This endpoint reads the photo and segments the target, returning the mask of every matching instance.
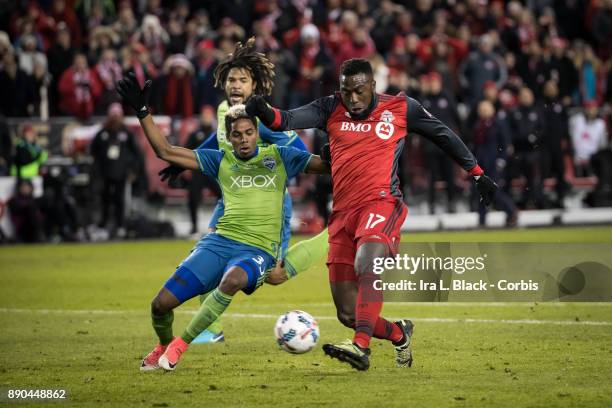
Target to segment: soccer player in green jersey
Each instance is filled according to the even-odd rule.
[[[274,66],[265,55],[256,51],[254,38],[250,38],[246,43],[237,43],[232,53],[216,67],[214,72],[215,86],[223,89],[226,99],[217,107],[217,131],[201,144],[198,148],[232,151],[232,146],[228,139],[225,124],[225,116],[230,107],[239,104],[243,104],[253,95],[270,95],[273,86]],[[310,239],[304,240],[287,250],[290,234],[290,221],[292,213],[292,199],[287,192],[285,196],[283,215],[283,224],[280,256],[282,263],[276,271],[268,277],[268,283],[279,284],[307,269],[328,253],[328,241],[327,229]],[[281,132],[272,131],[258,121],[259,136],[256,143],[261,147],[273,144],[280,146],[290,146],[303,150],[307,149],[295,131]],[[194,340],[192,344],[213,343],[225,340],[221,320],[213,323]],[[224,203],[220,200],[213,213],[209,226],[210,231],[214,231],[219,219],[224,214]],[[184,169],[177,166],[169,166],[161,171],[162,180],[176,177]],[[208,294],[201,296],[202,303]]]
[[[275,263],[279,252],[281,237],[283,202],[287,180],[300,172],[329,173],[329,164],[318,156],[289,147],[257,147],[257,119],[247,115],[243,105],[233,106],[226,115],[225,121],[233,151],[200,149],[192,150],[170,145],[154,123],[147,106],[147,98],[152,83],[148,80],[142,90],[134,75],[130,74],[118,83],[117,89],[123,100],[135,109],[146,136],[158,157],[172,164],[191,170],[198,170],[218,180],[225,200],[225,212],[217,224],[216,231],[202,238],[190,254],[181,264],[152,301],[152,324],[160,343],[143,359],[140,369],[146,371],[157,369],[173,370],[193,339],[221,315],[239,291],[251,294],[260,286]],[[174,337],[172,331],[173,309],[191,298],[212,290],[181,336]]]

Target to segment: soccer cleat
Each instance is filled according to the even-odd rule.
[[[184,341],[181,337],[174,337],[174,338],[165,351],[159,358],[159,366],[165,370],[170,371],[176,370],[175,369],[181,356],[186,350],[188,348],[189,344]]]
[[[396,367],[411,367],[413,361],[411,345],[411,338],[413,333],[414,325],[411,320],[404,319],[394,322],[394,324],[398,325],[404,334],[401,340],[397,343],[393,343],[395,347],[396,361]]]
[[[209,344],[221,342],[225,342],[223,330],[217,334],[212,332],[208,330],[205,330],[199,334],[190,344]]]
[[[362,349],[350,340],[347,340],[339,344],[327,344],[323,345],[323,350],[325,354],[331,357],[347,363],[357,370],[363,371],[369,369],[369,360],[370,348]]]
[[[160,368],[158,363],[160,357],[165,351],[167,347],[159,344],[141,361],[140,371],[143,372],[152,371]]]

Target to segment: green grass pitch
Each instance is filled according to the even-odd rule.
[[[224,320],[226,344],[190,347],[175,373],[139,373],[140,359],[156,344],[149,320],[149,302],[194,243],[183,240],[123,243],[0,247],[0,388],[5,396],[7,389],[67,389],[67,399],[58,406],[176,407],[197,406],[209,407],[256,406],[294,407],[341,406],[382,407],[612,407],[612,363],[612,303],[570,304],[549,303],[487,304],[386,304],[383,313],[389,317],[411,317],[416,324],[413,342],[415,362],[411,369],[395,369],[391,345],[373,339],[370,371],[360,373],[323,355],[320,344],[350,337],[352,333],[335,321],[324,262],[282,286],[261,288],[252,296],[237,295]],[[612,242],[612,227],[593,227],[481,232],[413,233],[404,235],[403,241]],[[315,350],[303,355],[291,355],[277,349],[272,330],[277,315],[297,307],[313,314],[321,326],[321,339]],[[198,305],[192,300],[177,310],[174,329],[179,335]],[[18,406],[37,404],[7,404]]]

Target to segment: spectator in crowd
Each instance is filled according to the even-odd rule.
[[[167,115],[187,117],[191,117],[194,112],[194,103],[192,89],[192,80],[194,73],[194,68],[190,61],[182,54],[176,54],[167,59],[164,65],[164,74],[160,79],[156,85],[161,92],[157,99],[160,111]]]
[[[154,65],[150,60],[150,54],[144,45],[136,42],[129,45],[122,49],[122,66],[124,74],[128,72],[134,72],[139,83],[143,87],[146,80],[156,78],[158,74],[158,71]]]
[[[519,94],[519,106],[510,113],[509,122],[512,135],[512,142],[514,149],[514,155],[519,175],[524,177],[525,183],[519,205],[523,207],[534,206],[542,209],[544,205],[543,188],[543,183],[541,171],[542,143],[542,133],[544,126],[542,114],[535,106],[533,93],[528,87],[522,87]]]
[[[601,150],[594,154],[591,158],[590,164],[594,174],[597,178],[597,183],[593,191],[588,194],[585,198],[585,203],[592,207],[608,207],[612,206],[612,143],[609,143],[607,148]]]
[[[111,208],[114,212],[114,225],[112,231],[120,238],[124,237],[126,233],[124,226],[125,210],[125,197],[126,183],[133,181],[143,159],[141,151],[137,144],[134,134],[127,129],[123,122],[123,110],[120,103],[113,103],[109,108],[107,117],[103,127],[95,136],[90,147],[90,152],[94,159],[95,169],[95,179],[101,181],[102,185],[101,201],[102,205],[102,215],[98,226],[106,229]]]
[[[74,56],[73,63],[69,68],[65,70],[61,77],[58,85],[58,89],[60,97],[59,106],[62,113],[75,116],[81,119],[88,119],[93,113],[95,104],[103,89],[96,74],[89,67],[85,54],[79,53]]]
[[[598,87],[597,78],[599,74],[599,70],[601,65],[600,61],[594,53],[592,47],[582,41],[577,41],[575,47],[574,64],[578,72],[578,80],[579,90],[577,97],[579,102],[589,102],[598,99]]]
[[[301,28],[299,41],[292,50],[297,64],[297,71],[294,76],[292,83],[293,92],[292,97],[289,102],[289,107],[297,107],[322,96],[325,89],[323,84],[328,82],[334,76],[333,61],[326,49],[325,45],[321,43],[319,30],[314,24],[306,24]]]
[[[505,181],[503,173],[506,165],[507,157],[507,142],[509,138],[504,127],[496,116],[494,105],[489,100],[482,100],[477,107],[478,115],[478,119],[474,127],[473,138],[474,153],[480,165],[501,188],[496,192],[493,203],[497,207],[506,212],[506,226],[513,227],[517,225],[518,215],[518,211],[511,197],[504,191],[503,186]],[[479,217],[479,225],[484,226],[486,222],[487,207],[480,202],[478,207]]]
[[[42,242],[44,238],[42,229],[43,225],[43,218],[38,203],[33,194],[34,189],[31,181],[27,179],[17,179],[15,193],[8,203],[10,215],[14,230],[14,235],[17,242],[30,243]]]
[[[12,161],[11,172],[11,176],[15,176],[19,179],[30,179],[38,175],[40,167],[48,158],[48,154],[39,143],[36,129],[31,124],[27,123],[21,127],[21,134],[16,143],[14,156]]]
[[[612,49],[612,0],[605,0],[600,2],[600,6],[594,12],[591,25],[592,34],[600,51],[604,57],[611,57]]]
[[[102,90],[95,107],[95,112],[98,114],[106,113],[111,103],[118,102],[119,98],[115,90],[115,85],[123,76],[122,69],[117,59],[117,54],[115,50],[111,48],[108,48],[103,51],[98,63],[95,65],[94,70],[98,80],[102,86]]]
[[[200,172],[195,171],[191,173],[191,180],[188,181],[188,202],[189,212],[192,226],[190,234],[198,234],[198,208],[202,200],[202,190],[206,188],[210,189],[219,199],[221,196],[221,192],[216,181]],[[215,123],[214,125],[216,113],[212,106],[204,106],[201,112],[199,128],[192,132],[189,136],[185,147],[192,150],[197,148],[216,130]]]
[[[574,163],[577,176],[588,176],[592,175],[592,170],[590,166],[590,159],[598,150],[604,148],[607,144],[607,132],[605,122],[598,115],[599,109],[598,104],[594,101],[585,101],[583,111],[577,113],[571,117],[569,130],[574,152]]]
[[[67,5],[65,0],[53,0],[50,8],[49,17],[51,17],[56,24],[63,22],[70,31],[72,40],[75,46],[79,49],[82,45],[82,28],[77,16],[72,7]]]
[[[12,161],[12,139],[10,131],[8,125],[6,121],[6,117],[0,114],[0,177],[7,176],[11,173],[10,172]]]
[[[441,180],[445,182],[445,187],[447,198],[447,211],[451,213],[455,211],[455,193],[457,189],[454,179],[454,164],[450,161],[444,159],[446,156],[444,152],[433,143],[425,143],[424,148],[427,162],[430,166],[428,203],[431,215],[435,213],[436,181]],[[442,78],[438,72],[433,72],[428,75],[429,83],[428,93],[421,97],[421,102],[424,108],[426,109],[447,126],[457,132],[459,128],[460,120],[458,116],[456,102],[453,96],[443,91]]]
[[[36,38],[32,35],[27,35],[22,37],[21,48],[19,52],[19,68],[29,75],[33,75],[35,66],[40,65],[46,72],[47,68],[47,56],[43,53],[37,50]]]
[[[383,54],[387,54],[390,50],[395,41],[388,41],[396,36],[396,30],[394,26],[398,13],[402,7],[389,0],[382,0],[373,14],[374,26],[371,32],[372,38],[376,46],[377,50]],[[412,17],[406,10],[406,12],[410,17]]]
[[[197,49],[197,56],[193,63],[195,70],[195,79],[194,95],[198,111],[202,110],[204,106],[217,106],[223,98],[223,92],[214,86],[214,71],[218,64],[217,50],[212,39],[204,39],[199,42]]]
[[[462,87],[467,91],[471,106],[473,106],[481,99],[482,95],[483,86],[486,81],[494,81],[499,89],[505,84],[507,76],[506,66],[501,56],[493,50],[494,45],[493,40],[490,34],[485,34],[480,37],[478,49],[470,53],[460,68],[460,78]]]
[[[111,26],[116,33],[118,34],[120,43],[124,45],[128,44],[132,37],[138,29],[138,22],[134,16],[134,12],[129,1],[121,1],[119,4],[118,18]]]
[[[2,98],[0,98],[0,112],[8,117],[12,116],[21,117],[29,116],[35,111],[36,93],[36,82],[33,76],[29,75],[21,69],[20,69],[16,61],[13,53],[6,53],[3,58],[2,63],[2,71],[0,71],[0,89],[2,89]]]
[[[148,14],[143,18],[141,26],[132,37],[130,41],[142,43],[147,49],[150,54],[152,63],[158,68],[162,67],[163,64],[166,47],[169,41],[169,37],[167,32],[162,26],[158,16]]]
[[[57,166],[51,166],[43,176],[44,194],[39,200],[39,205],[43,221],[44,229],[44,233],[47,239],[53,242],[62,241],[74,241],[78,240],[78,232],[82,231],[79,219],[78,207],[73,195],[65,174],[61,167]]]
[[[89,40],[89,51],[88,58],[91,65],[94,65],[102,57],[106,50],[115,50],[119,44],[119,36],[110,26],[98,26],[91,32]]]
[[[74,59],[75,49],[72,44],[70,32],[64,23],[59,23],[55,41],[51,46],[48,52],[48,68],[51,78],[49,98],[50,114],[56,116],[59,112],[58,106],[59,102],[58,85],[62,75],[71,65]]]
[[[560,38],[551,38],[551,43],[553,54],[550,68],[551,78],[558,82],[559,90],[559,94],[563,103],[566,107],[571,104],[573,94],[578,90],[578,73],[571,58],[568,57],[567,52],[567,41]]]
[[[545,83],[543,93],[543,98],[540,109],[543,116],[542,147],[542,169],[543,177],[553,176],[555,179],[556,200],[554,206],[560,208],[564,207],[563,201],[568,188],[565,178],[564,152],[568,149],[569,143],[568,114],[565,107],[559,98],[559,92],[557,84],[554,80],[550,80]]]

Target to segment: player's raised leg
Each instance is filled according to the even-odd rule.
[[[295,277],[298,274],[308,269],[318,262],[327,254],[329,249],[328,238],[328,230],[324,229],[323,231],[310,239],[301,241],[290,247],[284,259],[284,267],[289,278]]]
[[[412,362],[412,355],[410,347],[410,338],[413,326],[410,321],[390,322],[380,316],[383,302],[383,293],[375,289],[374,282],[379,277],[373,273],[375,258],[385,258],[393,254],[399,241],[399,230],[406,214],[405,206],[401,202],[383,201],[364,208],[360,212],[357,231],[355,235],[358,240],[354,261],[354,277],[356,289],[332,280],[343,276],[350,277],[351,270],[330,264],[330,278],[339,320],[347,326],[354,325],[355,333],[353,340],[337,344],[324,345],[324,351],[330,356],[349,363],[356,369],[363,370],[369,368],[369,344],[372,337],[388,339],[396,346],[396,361],[399,366],[410,366]],[[347,258],[350,253],[347,245],[341,246],[336,243],[331,245],[336,255],[340,259]],[[341,254],[343,247],[345,254]]]
[[[159,360],[159,365],[166,370],[172,371],[176,368],[181,356],[187,349],[190,343],[213,322],[218,319],[230,304],[235,294],[247,285],[248,281],[248,276],[246,271],[240,267],[234,266],[227,271],[218,287],[204,300],[195,316],[194,316],[181,336],[174,338]]]
[[[151,371],[159,368],[159,359],[173,339],[173,333],[172,326],[174,318],[173,309],[188,300],[202,292],[203,286],[196,276],[185,266],[180,266],[166,283],[156,296],[151,303],[151,312],[152,326],[158,337],[159,341],[158,345],[141,361],[140,371]]]
[[[209,325],[209,327],[198,335],[190,344],[209,344],[221,342],[225,342],[225,336],[223,330],[223,326],[220,318],[215,321]],[[199,300],[200,306],[213,291],[200,295]]]
[[[181,356],[186,350],[191,342],[203,331],[209,327],[212,322],[216,321],[229,306],[235,294],[241,290],[249,294],[262,284],[265,277],[265,271],[276,261],[273,257],[261,250],[226,239],[220,238],[225,241],[231,242],[235,249],[235,253],[243,253],[230,259],[227,263],[227,267],[219,284],[205,300],[180,337],[176,337],[169,345],[159,360],[159,365],[166,370],[174,370]],[[250,248],[245,251],[244,248]]]

